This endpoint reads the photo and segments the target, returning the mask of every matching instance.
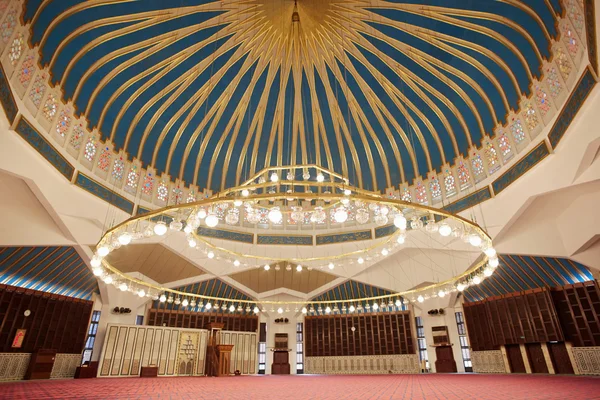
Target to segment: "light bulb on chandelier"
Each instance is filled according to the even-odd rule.
[[[397,214],[394,218],[394,224],[398,229],[402,230],[406,230],[407,226],[407,221],[403,214]]]
[[[132,238],[131,234],[127,232],[124,232],[119,236],[118,240],[121,245],[127,245],[131,242]]]
[[[438,231],[442,237],[448,237],[452,232],[452,228],[446,223],[442,223],[439,226]]]
[[[163,236],[167,231],[167,229],[168,229],[166,224],[164,221],[160,221],[154,225],[154,233],[159,236]]]
[[[219,222],[219,220],[217,216],[213,213],[212,212],[208,214],[205,219],[205,223],[208,227],[213,228],[217,226]]]
[[[103,257],[104,257],[110,253],[110,249],[105,245],[101,245],[103,246],[98,247],[97,252],[98,256]]]
[[[481,245],[482,241],[481,237],[480,236],[476,234],[473,234],[469,236],[469,242],[472,246],[477,247]]]
[[[334,215],[334,218],[337,223],[345,223],[348,218],[348,213],[344,207],[339,207],[336,211]]]
[[[277,224],[281,223],[283,217],[282,213],[278,207],[274,207],[269,211],[268,216],[269,219],[272,223]]]

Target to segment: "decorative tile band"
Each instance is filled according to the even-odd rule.
[[[11,124],[13,123],[18,114],[18,107],[15,100],[13,95],[4,70],[0,62],[0,103],[8,119]]]
[[[75,169],[25,118],[21,116],[15,129],[18,134],[24,139],[34,148],[49,162],[64,176],[70,181],[72,179]]]
[[[83,189],[109,203],[130,214],[133,212],[134,204],[130,201],[100,184],[84,174],[79,172],[76,179],[75,185]]]
[[[472,351],[471,353],[473,372],[480,373],[508,373],[504,361],[503,355],[501,350],[492,350],[490,351]]]
[[[0,353],[0,381],[11,381],[24,379],[30,361],[31,353]]]
[[[372,240],[372,234],[371,230],[367,230],[363,231],[359,231],[341,234],[329,235],[316,235],[316,244],[321,245],[341,243],[365,240]]]
[[[257,235],[257,244],[272,245],[309,245],[309,246],[313,244],[313,237],[310,235],[297,235],[293,236],[287,235]]]
[[[73,378],[75,374],[76,368],[80,366],[82,357],[81,354],[72,354],[62,353],[60,354],[56,354],[54,363],[51,374],[51,379],[58,379]]]
[[[491,199],[491,192],[488,185],[487,186],[465,197],[443,207],[443,209],[447,211],[455,214],[472,207],[489,199]]]
[[[254,244],[254,235],[252,234],[240,232],[200,227],[197,232],[199,235],[219,239],[241,242],[250,244]]]
[[[325,374],[332,375],[355,374],[379,374],[398,373],[419,373],[419,363],[417,354],[400,354],[396,355],[345,356],[315,357],[306,357],[304,372],[308,374]]]
[[[555,149],[582,106],[584,102],[596,84],[596,81],[589,65],[584,72],[559,115],[555,123],[552,127],[548,135],[548,138],[553,148]]]
[[[397,229],[394,224],[390,224],[390,225],[375,228],[375,239],[379,238],[389,236],[395,233]]]
[[[580,375],[600,375],[600,347],[572,347],[572,353],[574,360]]]
[[[541,141],[535,148],[492,183],[493,190],[496,195],[518,179],[546,157],[549,155],[549,150],[545,141]]]

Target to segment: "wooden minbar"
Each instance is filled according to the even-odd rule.
[[[208,376],[230,376],[230,368],[231,352],[234,346],[234,345],[220,344],[220,333],[224,326],[223,323],[212,322],[206,326],[209,331],[209,337],[206,356],[205,375]]]
[[[290,374],[289,353],[292,349],[288,349],[288,335],[284,333],[275,333],[275,347],[272,349],[273,353],[273,362],[271,366],[271,372],[273,375],[282,374]]]
[[[49,379],[52,371],[56,355],[56,350],[41,349],[36,352],[32,354],[28,369],[25,375],[25,380],[36,379]]]
[[[217,350],[218,362],[218,369],[217,376],[230,376],[230,368],[231,352],[234,346],[235,345],[227,345],[221,344],[216,346]]]

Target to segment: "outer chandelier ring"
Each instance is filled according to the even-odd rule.
[[[96,276],[111,276],[111,281],[139,294],[154,297],[164,292],[184,298],[236,303],[272,305],[280,304],[301,305],[351,303],[414,296],[418,293],[435,296],[436,290],[451,291],[469,286],[475,277],[476,284],[483,278],[484,269],[490,258],[497,260],[488,233],[474,222],[444,210],[383,196],[381,194],[350,186],[346,178],[315,165],[291,166],[266,168],[239,186],[231,188],[205,199],[189,203],[168,206],[140,215],[132,217],[108,230],[97,244],[97,251],[93,265]],[[371,252],[376,248],[385,246],[397,237],[413,230],[422,228],[424,219],[428,223],[445,225],[447,229],[451,222],[465,234],[474,237],[473,245],[482,249],[483,253],[479,260],[465,272],[448,280],[416,289],[379,296],[327,301],[260,301],[223,298],[184,292],[146,282],[126,275],[110,264],[104,257],[112,250],[128,244],[130,240],[146,237],[142,231],[147,232],[153,224],[165,224],[165,220],[177,221],[174,230],[183,230],[184,222],[191,227],[186,232],[190,242],[202,241],[207,248],[240,258],[276,262],[284,261],[298,263],[305,263],[346,259]],[[225,210],[252,212],[252,209],[277,210],[281,222],[282,215],[291,214],[295,204],[309,204],[313,209],[330,210],[344,209],[347,217],[349,204],[359,207],[367,207],[367,212],[386,209],[385,215],[405,217],[404,224],[411,218],[410,229],[397,227],[395,232],[372,245],[363,249],[326,256],[306,257],[272,257],[241,253],[214,245],[197,232],[202,223],[211,228],[207,221],[207,213],[215,214],[217,206],[226,205]],[[309,170],[317,170],[317,181],[311,180]],[[280,179],[278,174],[287,170],[287,179]],[[344,233],[345,224],[341,223],[337,228]],[[267,230],[254,226],[255,231],[265,232]],[[296,179],[298,170],[302,173],[302,179]],[[128,236],[127,240],[120,240],[124,234]],[[490,248],[493,252],[488,258]]]

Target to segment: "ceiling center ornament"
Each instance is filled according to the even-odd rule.
[[[193,302],[204,307],[211,307],[211,301],[226,304],[233,299],[206,296],[178,291],[128,276],[113,266],[105,257],[111,253],[111,261],[118,257],[118,249],[135,241],[161,240],[180,241],[202,254],[207,261],[228,264],[240,269],[259,268],[269,271],[274,264],[277,271],[283,261],[300,272],[304,269],[329,269],[373,265],[401,250],[405,242],[413,240],[425,246],[432,241],[449,250],[455,245],[474,247],[482,252],[474,264],[464,272],[444,281],[419,288],[375,297],[358,297],[342,301],[349,306],[372,300],[390,303],[397,301],[423,301],[428,298],[447,294],[479,283],[493,272],[499,263],[489,235],[476,223],[443,210],[390,198],[377,193],[352,186],[346,177],[316,165],[295,165],[266,168],[238,186],[230,188],[201,201],[164,207],[129,219],[108,230],[97,244],[92,263],[94,274],[105,282],[123,290],[165,301]],[[295,306],[328,303],[321,301],[270,301],[259,301],[264,305],[286,304]],[[235,301],[248,304],[246,312],[255,301]],[[276,238],[272,241],[261,242],[262,238]]]

